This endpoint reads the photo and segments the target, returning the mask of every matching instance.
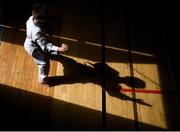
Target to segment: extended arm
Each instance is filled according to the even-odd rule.
[[[53,44],[48,42],[46,38],[45,34],[43,34],[40,32],[38,32],[36,36],[37,36],[36,41],[40,46],[43,50],[47,50],[49,52],[54,51],[63,52],[68,50],[68,46],[66,44],[62,44],[61,47],[53,45]]]

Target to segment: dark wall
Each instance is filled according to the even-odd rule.
[[[179,79],[179,75],[180,71],[179,66],[180,68],[179,57],[179,22],[179,8],[174,5],[167,8],[161,8],[160,11],[161,15],[160,16],[161,20],[162,38],[163,41],[167,52],[168,54],[170,66],[172,74],[174,86],[176,89],[179,100],[180,100],[180,93],[179,86],[180,88]]]

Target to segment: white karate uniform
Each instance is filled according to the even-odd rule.
[[[57,52],[58,49],[59,48],[51,43],[49,43],[47,38],[45,30],[40,26],[36,25],[33,21],[33,17],[32,16],[27,20],[26,25],[26,34],[27,36],[25,40],[24,47],[28,54],[33,57],[33,58],[35,62],[38,66],[39,74],[39,82],[43,82],[47,76],[48,76],[50,63],[49,58],[42,56],[42,55],[37,47],[32,42],[32,41],[37,42],[37,43],[41,48],[44,52],[53,52],[53,51]]]

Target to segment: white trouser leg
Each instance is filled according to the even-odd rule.
[[[39,78],[39,82],[42,83],[46,81],[45,79],[47,79],[49,71],[50,65],[50,61],[47,57],[46,59],[46,56],[42,56],[38,50],[35,50],[32,55],[33,58],[35,62],[38,66],[38,72]]]
[[[42,65],[38,65],[38,69],[39,81],[41,83],[45,82],[47,80],[45,80],[48,76],[50,64],[48,63]]]

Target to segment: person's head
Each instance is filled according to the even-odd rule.
[[[47,21],[48,17],[48,11],[46,6],[41,4],[35,4],[33,7],[32,11],[33,21],[36,23],[43,23]]]

